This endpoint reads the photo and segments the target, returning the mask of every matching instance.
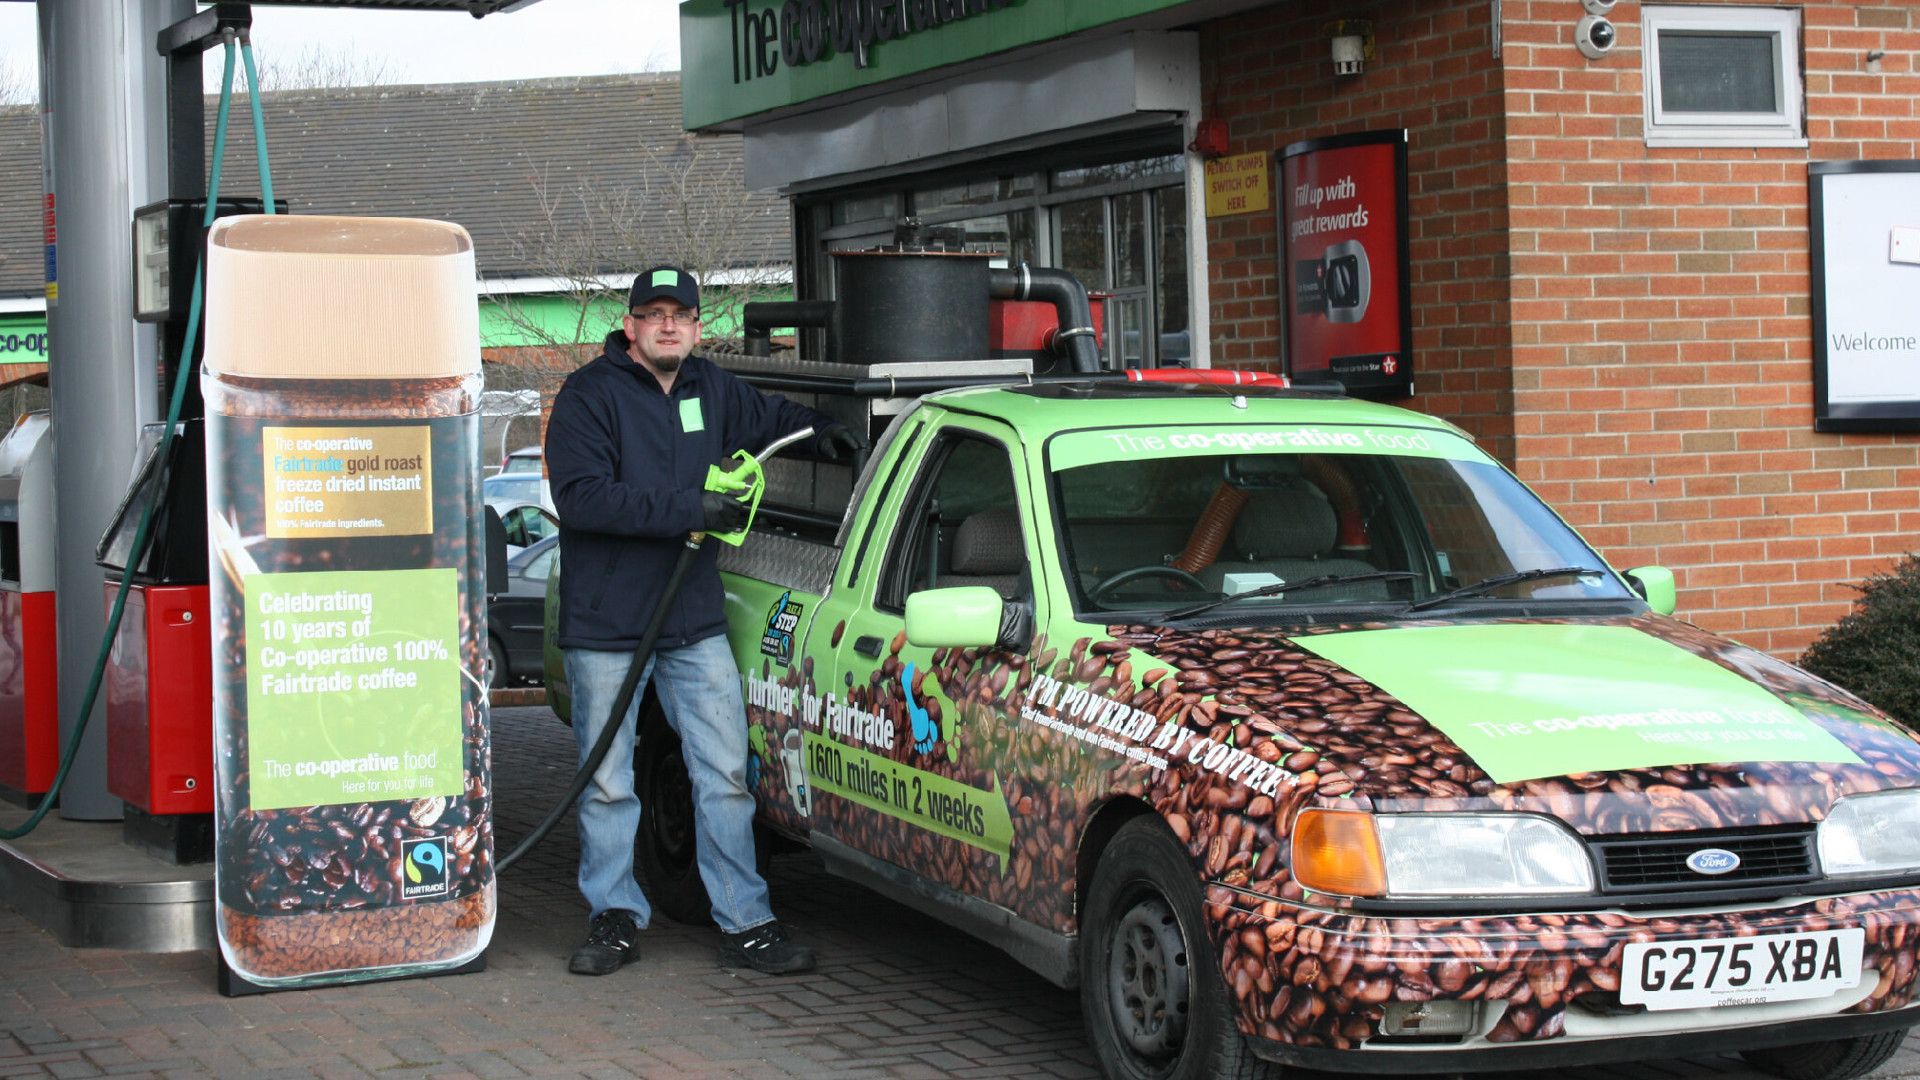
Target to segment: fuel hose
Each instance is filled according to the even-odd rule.
[[[623,726],[622,720],[630,707],[668,611],[680,588],[704,539],[704,535],[697,532],[689,535],[682,546],[659,601],[633,654],[629,666],[601,732],[565,793],[549,811],[543,820],[502,859],[496,863],[497,872],[504,872],[547,836],[572,807],[598,769]]]
[[[708,533],[696,531],[688,534],[635,652],[600,733],[564,794],[549,811],[543,820],[496,865],[497,872],[504,872],[544,839],[575,804],[606,756],[623,726],[622,720],[629,709],[667,613]],[[755,456],[740,452],[741,464],[731,469],[717,466],[710,470],[706,489],[738,494],[743,486],[752,488],[750,505],[757,510],[760,489],[764,487],[763,463],[784,448],[815,433],[810,426],[776,439]],[[741,529],[741,536],[751,525],[751,511],[748,526]]]

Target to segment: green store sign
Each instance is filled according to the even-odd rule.
[[[1187,0],[685,0],[681,8],[684,125],[692,130],[954,64],[1180,5]]]
[[[46,364],[48,359],[48,338],[46,318],[40,314],[26,318],[0,317],[0,365],[33,364]]]

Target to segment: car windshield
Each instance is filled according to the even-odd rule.
[[[1180,617],[1260,618],[1263,611],[1312,605],[1377,606],[1382,618],[1414,610],[1458,611],[1497,602],[1631,601],[1636,598],[1581,539],[1509,473],[1490,462],[1461,457],[1272,452],[1122,459],[1069,465],[1054,472],[1055,495],[1064,527],[1066,572],[1080,612],[1125,611]]]

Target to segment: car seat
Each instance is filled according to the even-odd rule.
[[[1337,515],[1323,492],[1302,476],[1284,477],[1277,485],[1253,490],[1236,518],[1224,555],[1232,554],[1205,568],[1199,576],[1212,590],[1221,591],[1227,574],[1271,574],[1290,582],[1331,574],[1367,573],[1378,568],[1364,560],[1333,554],[1338,532]],[[1309,594],[1313,601],[1386,599],[1386,582],[1368,582],[1349,586],[1324,587]]]
[[[1017,599],[1025,592],[1026,556],[1017,515],[1011,508],[995,508],[977,512],[962,520],[956,532],[952,548],[951,571],[938,581],[939,587],[989,586],[1005,599]]]

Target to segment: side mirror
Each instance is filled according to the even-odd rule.
[[[1651,565],[1627,569],[1624,575],[1631,587],[1644,598],[1655,613],[1664,616],[1673,615],[1677,607],[1677,593],[1674,575],[1671,570],[1660,566]]]
[[[925,590],[909,595],[905,610],[906,635],[910,643],[922,647],[981,647],[1023,651],[1031,641],[1031,614],[1025,605],[1007,602],[989,586],[961,586]]]
[[[484,510],[486,590],[489,596],[504,594],[509,588],[507,544],[505,527],[496,508],[488,504]]]

